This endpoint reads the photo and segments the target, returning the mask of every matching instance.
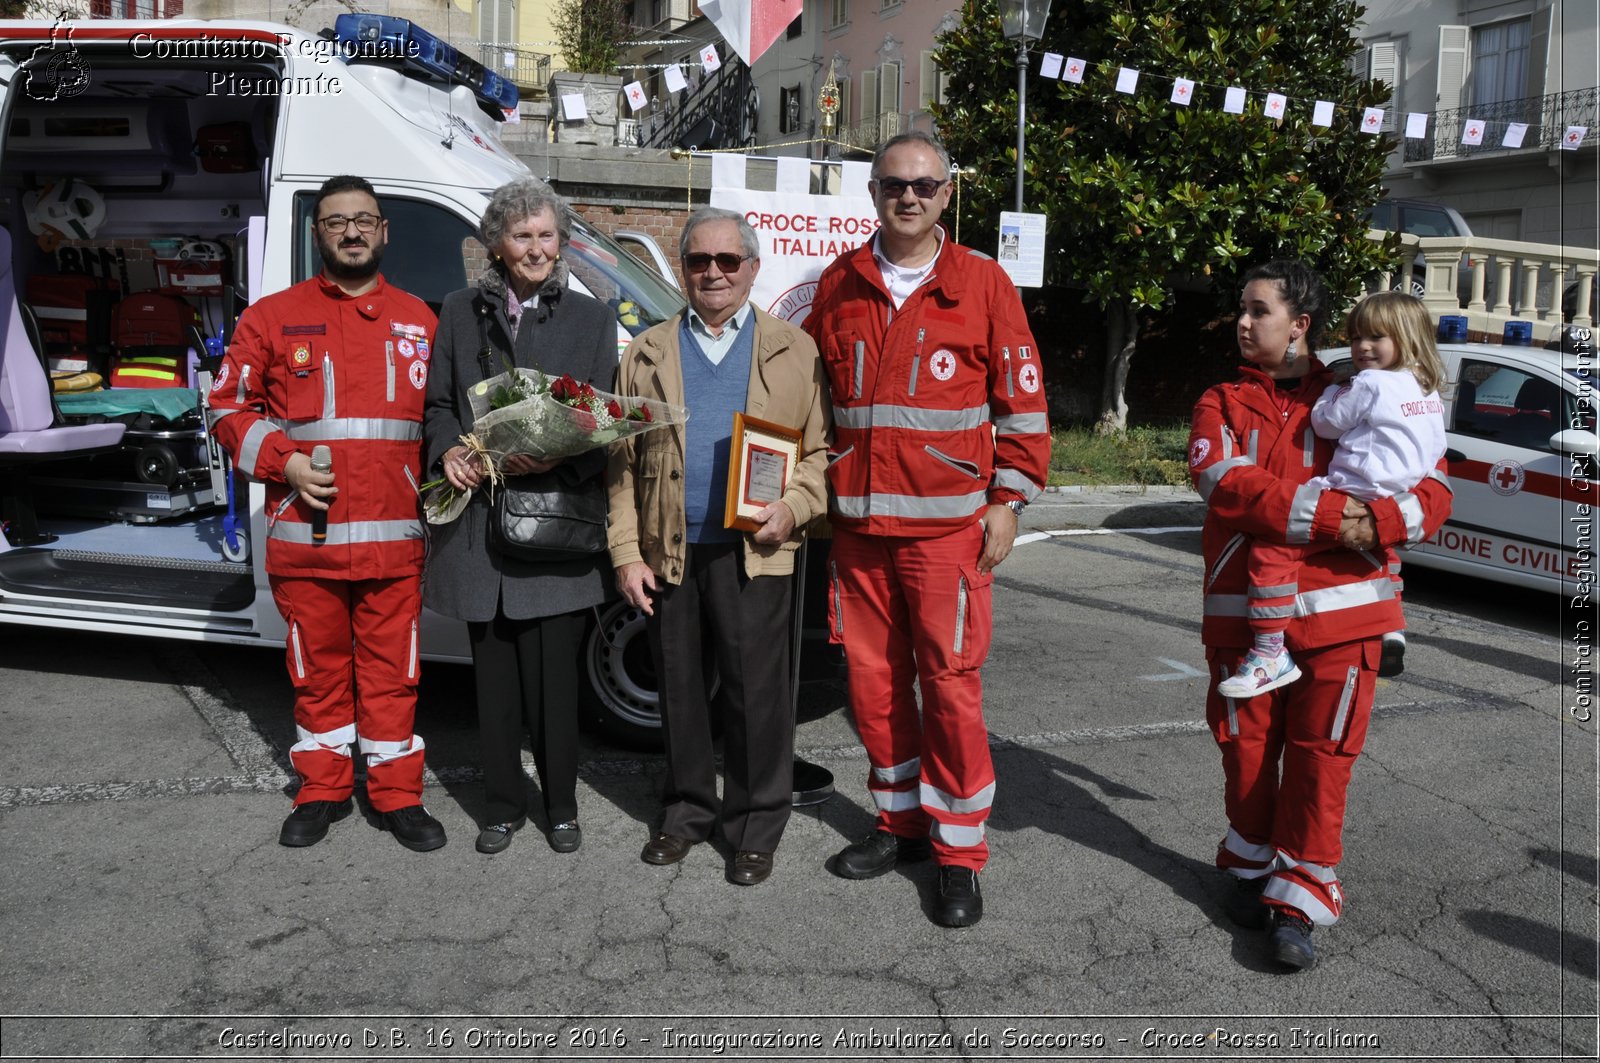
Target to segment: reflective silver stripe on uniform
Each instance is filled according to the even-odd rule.
[[[1271,878],[1263,891],[1263,898],[1282,902],[1304,913],[1312,923],[1321,926],[1333,926],[1338,920],[1338,916],[1324,902],[1321,897],[1297,883],[1276,874]],[[1330,892],[1336,890],[1337,886],[1330,886]]]
[[[830,558],[831,580],[831,591],[833,599],[834,635],[842,638],[842,591],[838,568],[837,561]]]
[[[248,475],[256,476],[261,448],[267,437],[280,430],[271,420],[263,418],[250,427],[240,444],[236,460],[236,465]]]
[[[913,790],[869,790],[878,809],[885,812],[905,811],[920,809],[919,795]]]
[[[952,647],[953,654],[960,655],[963,649],[968,601],[968,587],[965,575],[961,575],[958,580],[958,589],[956,607],[955,624]]]
[[[953,410],[939,410],[899,405],[882,404],[868,406],[835,408],[834,413],[835,426],[853,429],[888,428],[935,432],[954,432],[979,428],[989,421],[990,409],[987,404],[977,407]]]
[[[1031,503],[1042,493],[1042,488],[1026,475],[1015,470],[1002,468],[996,470],[991,486],[1015,490],[1023,494],[1026,502]]]
[[[920,757],[914,757],[899,764],[882,768],[874,766],[871,770],[872,777],[880,782],[887,784],[895,784],[917,776],[920,772]]]
[[[1223,459],[1206,468],[1196,479],[1198,491],[1204,500],[1209,500],[1210,496],[1225,475],[1234,468],[1255,464],[1251,458],[1240,455]]]
[[[1220,439],[1221,445],[1220,449],[1222,458],[1227,459],[1233,457],[1233,450],[1234,438],[1230,429],[1224,428],[1220,434]]]
[[[393,340],[386,342],[386,401],[395,402],[395,346]]]
[[[1425,515],[1419,499],[1412,492],[1406,492],[1393,497],[1405,523],[1407,534],[1407,545],[1414,545],[1425,539],[1425,531],[1423,525]]]
[[[369,521],[329,524],[324,545],[331,546],[403,541],[422,538],[424,526],[420,520]],[[284,542],[307,544],[312,542],[310,524],[279,521],[269,529],[269,538]]]
[[[410,739],[399,741],[385,741],[373,740],[362,736],[359,740],[359,748],[365,754],[369,768],[373,765],[395,760],[424,752],[425,744],[421,736],[413,735]]]
[[[1246,596],[1239,594],[1205,594],[1203,601],[1203,616],[1245,617],[1248,613],[1248,606]]]
[[[1448,477],[1436,468],[1430,470],[1425,479],[1432,479],[1442,485],[1453,494],[1453,488]]]
[[[1298,869],[1304,872],[1310,877],[1325,885],[1337,882],[1337,875],[1335,869],[1331,866],[1319,865],[1307,861],[1294,859],[1287,853],[1279,850],[1277,854],[1277,862],[1280,868],[1287,870]]]
[[[1322,492],[1321,488],[1308,484],[1301,484],[1296,490],[1290,507],[1285,529],[1285,541],[1289,544],[1305,544],[1310,542],[1313,522]]]
[[[1303,465],[1307,468],[1314,468],[1315,454],[1315,442],[1316,436],[1314,430],[1309,426],[1304,429],[1303,440]]]
[[[1339,741],[1343,734],[1346,727],[1348,712],[1355,694],[1359,670],[1357,666],[1349,666],[1347,673],[1347,678],[1340,696],[1329,739],[1333,741]]]
[[[1252,619],[1266,620],[1291,619],[1296,615],[1296,606],[1291,603],[1286,605],[1274,606],[1264,606],[1253,604],[1248,605],[1248,616]]]
[[[1236,698],[1224,696],[1228,723],[1228,734],[1236,737],[1239,733]],[[1219,666],[1219,682],[1224,681],[1230,677],[1230,673],[1226,666]],[[1234,836],[1230,827],[1230,837]]]
[[[967,814],[988,810],[992,805],[992,801],[995,790],[995,783],[991,782],[971,796],[965,798],[957,797],[923,781],[920,788],[922,805],[953,814]]]
[[[293,654],[297,679],[306,679],[306,671],[298,624],[291,624],[290,631],[291,649]]]
[[[330,355],[324,354],[324,398],[323,419],[333,419],[337,416],[334,365]]]
[[[242,411],[230,409],[222,409],[220,410],[210,406],[207,410],[207,425],[210,430],[214,432],[216,425],[224,418],[238,413]]]
[[[302,727],[297,726],[298,741],[291,747],[290,754],[301,753],[326,752],[349,758],[351,752],[350,745],[356,738],[356,730],[354,724],[348,724],[332,731],[320,733],[311,732]]]
[[[1264,586],[1250,586],[1248,593],[1251,598],[1275,598],[1293,595],[1298,592],[1298,583]]]
[[[1214,584],[1220,573],[1234,554],[1249,540],[1243,533],[1236,532],[1230,538],[1220,552],[1205,580],[1205,588],[1208,589]]]
[[[1251,430],[1248,439],[1248,444],[1246,452],[1252,463],[1256,462],[1258,454],[1259,430]]]
[[[419,421],[387,418],[335,418],[310,421],[294,421],[282,418],[265,418],[269,422],[283,430],[289,439],[298,442],[359,440],[372,441],[416,442],[422,438],[422,426]]]
[[[406,678],[414,681],[417,677],[418,647],[418,623],[414,618],[410,625],[410,635],[408,645]]]
[[[247,365],[243,365],[240,370],[236,386],[236,403],[241,406],[245,404],[247,391],[247,383],[250,373],[251,366]]]
[[[1013,377],[1011,365],[1010,348],[1007,346],[1003,346],[1003,360],[1007,393],[1008,397],[1014,398],[1015,394]]]
[[[985,825],[981,823],[974,826],[969,826],[946,823],[935,820],[930,826],[929,835],[932,840],[954,848],[972,848],[984,843]]]
[[[876,493],[864,496],[838,496],[835,500],[835,509],[843,518],[864,519],[873,516],[942,519],[957,518],[974,514],[985,504],[987,497],[986,490],[957,496],[937,497]]]
[[[992,421],[997,435],[1013,436],[1043,434],[1048,432],[1048,416],[1044,413],[1026,413],[995,416]]]
[[[1303,592],[1299,599],[1306,615],[1320,614],[1352,608],[1358,608],[1393,599],[1395,595],[1394,582],[1385,574],[1380,574],[1377,578],[1356,583]]]
[[[854,350],[854,377],[852,398],[859,399],[862,394],[865,356],[865,341],[856,340]]]
[[[1252,878],[1270,871],[1277,850],[1269,844],[1254,844],[1247,841],[1230,825],[1223,844],[1223,849],[1242,859],[1261,864],[1268,865],[1250,874],[1241,874],[1250,869],[1230,868],[1235,875],[1247,878]]]

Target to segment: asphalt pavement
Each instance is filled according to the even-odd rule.
[[[984,682],[998,779],[982,923],[956,932],[931,923],[935,870],[922,863],[861,883],[825,871],[827,857],[871,828],[865,761],[835,681],[803,688],[797,749],[838,776],[837,795],[793,814],[771,881],[746,889],[725,882],[726,846],[702,845],[672,868],[639,862],[654,813],[661,759],[584,739],[579,799],[583,849],[556,855],[532,826],[493,858],[473,851],[479,802],[468,670],[427,666],[417,727],[429,743],[428,805],[451,834],[445,849],[416,855],[357,815],[307,850],[276,844],[291,779],[285,754],[294,737],[280,653],[0,626],[0,1058],[1080,1059],[1106,1057],[1593,1058],[1597,1023],[1596,727],[1568,712],[1560,621],[1490,585],[1421,578],[1407,596],[1413,647],[1405,676],[1384,685],[1352,795],[1341,876],[1350,891],[1343,923],[1315,935],[1323,960],[1315,971],[1285,975],[1264,958],[1262,936],[1227,924],[1212,858],[1222,829],[1220,768],[1201,715],[1206,678],[1198,638],[1200,501],[1185,489],[1052,491],[1027,511],[1017,551],[997,572],[995,640]]]

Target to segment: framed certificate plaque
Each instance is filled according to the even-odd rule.
[[[748,416],[735,411],[730,451],[725,520],[724,527],[748,531],[757,531],[762,526],[752,518],[765,506],[780,499],[799,460],[802,434],[799,430]]]

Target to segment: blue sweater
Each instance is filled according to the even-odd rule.
[[[735,411],[742,411],[747,397],[755,327],[753,318],[739,331],[731,349],[719,364],[712,365],[692,333],[686,318],[680,329],[680,359],[685,400],[692,414],[685,426],[685,500],[688,542],[692,543],[733,542],[743,533],[724,527],[733,417]]]

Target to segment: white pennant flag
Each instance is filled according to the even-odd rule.
[[[1502,146],[1510,148],[1520,148],[1523,144],[1526,133],[1529,127],[1526,123],[1509,123],[1502,139]]]
[[[1042,77],[1054,79],[1059,78],[1064,58],[1061,54],[1050,52],[1045,52],[1041,60],[1040,73]]]
[[[1580,147],[1587,134],[1588,127],[1577,125],[1568,126],[1561,143],[1561,149],[1575,151]]]
[[[1224,112],[1236,114],[1243,114],[1246,98],[1246,90],[1241,87],[1228,87],[1225,93]]]
[[[631,111],[636,112],[646,106],[647,100],[642,84],[638,81],[634,81],[625,86],[624,90]]]
[[[1061,74],[1061,80],[1082,84],[1086,64],[1083,60],[1069,56]]]
[[[1139,70],[1122,66],[1119,71],[1116,83],[1116,92],[1134,95],[1139,75]]]
[[[1469,118],[1465,124],[1462,135],[1462,143],[1468,145],[1482,145],[1484,136],[1484,125],[1482,121]]]
[[[1286,110],[1287,97],[1278,93],[1268,93],[1266,99],[1265,112],[1268,117],[1274,119],[1283,118]]]
[[[1361,132],[1375,135],[1381,132],[1384,115],[1384,109],[1375,107],[1366,107],[1364,112],[1360,127]]]
[[[1314,105],[1312,121],[1314,125],[1326,127],[1332,124],[1334,113],[1334,105],[1333,101],[1317,100]]]
[[[1407,116],[1405,131],[1405,137],[1412,139],[1422,139],[1427,137],[1426,131],[1428,115],[1422,112],[1410,112]]]
[[[1176,78],[1170,98],[1173,103],[1188,107],[1192,99],[1194,86],[1194,81],[1184,78]]]
[[[671,92],[679,92],[687,89],[687,81],[680,66],[676,64],[665,66],[663,73],[666,89]]]
[[[753,65],[802,12],[803,0],[702,0],[699,9],[747,65]]]
[[[722,64],[715,45],[708,45],[698,53],[702,67],[708,74],[718,69]]]

